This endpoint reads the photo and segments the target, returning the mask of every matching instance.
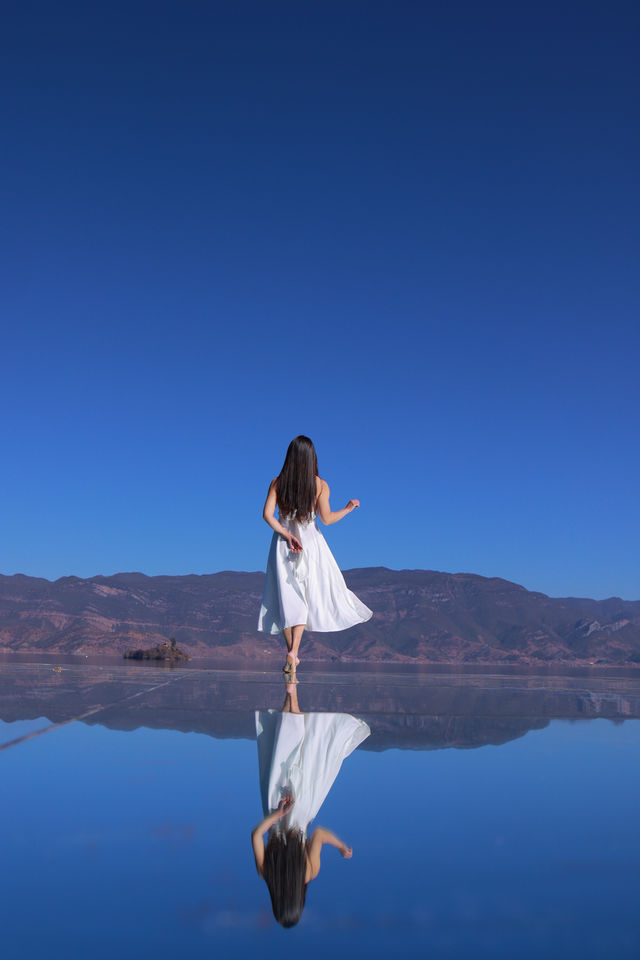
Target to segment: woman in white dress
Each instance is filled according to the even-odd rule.
[[[370,619],[374,613],[346,586],[344,578],[317,523],[318,514],[324,525],[336,523],[359,506],[359,500],[351,499],[343,510],[332,511],[329,503],[330,487],[319,475],[316,452],[312,442],[307,436],[297,436],[289,445],[281,472],[270,484],[263,511],[263,518],[274,531],[269,551],[263,597],[258,620],[258,630],[271,634],[284,633],[287,649],[285,673],[293,674],[299,662],[298,653],[304,629],[326,632],[340,631]],[[275,516],[276,506],[279,511],[279,520]]]
[[[267,882],[275,919],[286,928],[297,924],[305,904],[307,885],[317,876],[321,866],[321,851],[324,844],[335,846],[346,859],[352,858],[352,850],[328,829],[319,827],[308,837],[308,826],[317,814],[338,774],[343,760],[372,733],[365,721],[347,714],[333,713],[300,713],[298,706],[295,684],[289,683],[283,711],[265,710],[255,712],[261,796],[264,818],[252,831],[252,844],[257,872]],[[268,831],[270,835],[265,848],[264,837]]]

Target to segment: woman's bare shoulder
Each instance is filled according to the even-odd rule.
[[[316,475],[316,483],[317,493],[318,497],[323,490],[328,491],[329,487],[328,483],[323,479]]]

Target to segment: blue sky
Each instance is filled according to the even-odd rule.
[[[279,472],[287,444],[298,432],[312,436],[336,507],[357,496],[362,509],[324,532],[340,565],[438,569],[504,577],[553,595],[640,597],[638,474],[639,358],[637,53],[639,14],[632,3],[342,3],[116,3],[8,4],[2,35],[3,197],[0,386],[4,410],[0,571],[55,578],[140,570],[150,575],[264,569],[270,534],[260,515],[269,480]]]

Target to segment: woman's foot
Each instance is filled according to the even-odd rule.
[[[285,666],[283,668],[283,672],[295,674],[296,667],[300,662],[299,658],[295,656],[289,652],[287,654]]]
[[[296,666],[295,662],[291,659],[289,655],[287,655],[286,661],[282,671],[288,676],[291,676],[295,675],[295,666]]]

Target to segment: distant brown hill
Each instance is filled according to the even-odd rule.
[[[505,580],[469,574],[373,567],[344,571],[347,583],[375,613],[370,622],[340,633],[305,635],[304,659],[315,661],[498,663],[640,663],[640,601],[551,598]],[[83,579],[71,576],[52,581],[20,575],[0,576],[0,651],[42,651],[95,654],[123,652],[133,646],[151,646],[174,636],[181,648],[194,658],[262,660],[282,657],[283,639],[255,632],[265,574],[228,571],[207,575],[149,577],[141,573],[127,573]]]
[[[549,667],[519,668],[367,666],[308,665],[298,689],[301,710],[349,713],[367,720],[372,732],[362,746],[362,750],[468,748],[502,744],[548,725],[553,720],[607,718],[617,723],[640,716],[640,676],[637,669],[564,668],[553,673]],[[270,670],[233,670],[190,664],[176,669],[153,662],[137,663],[112,657],[81,659],[73,655],[55,667],[57,655],[24,654],[0,654],[0,722],[30,721],[25,731],[0,728],[0,749],[16,735],[29,737],[33,730],[74,721],[121,730],[162,729],[199,733],[219,738],[255,738],[255,709],[282,708],[285,691],[279,662]]]

